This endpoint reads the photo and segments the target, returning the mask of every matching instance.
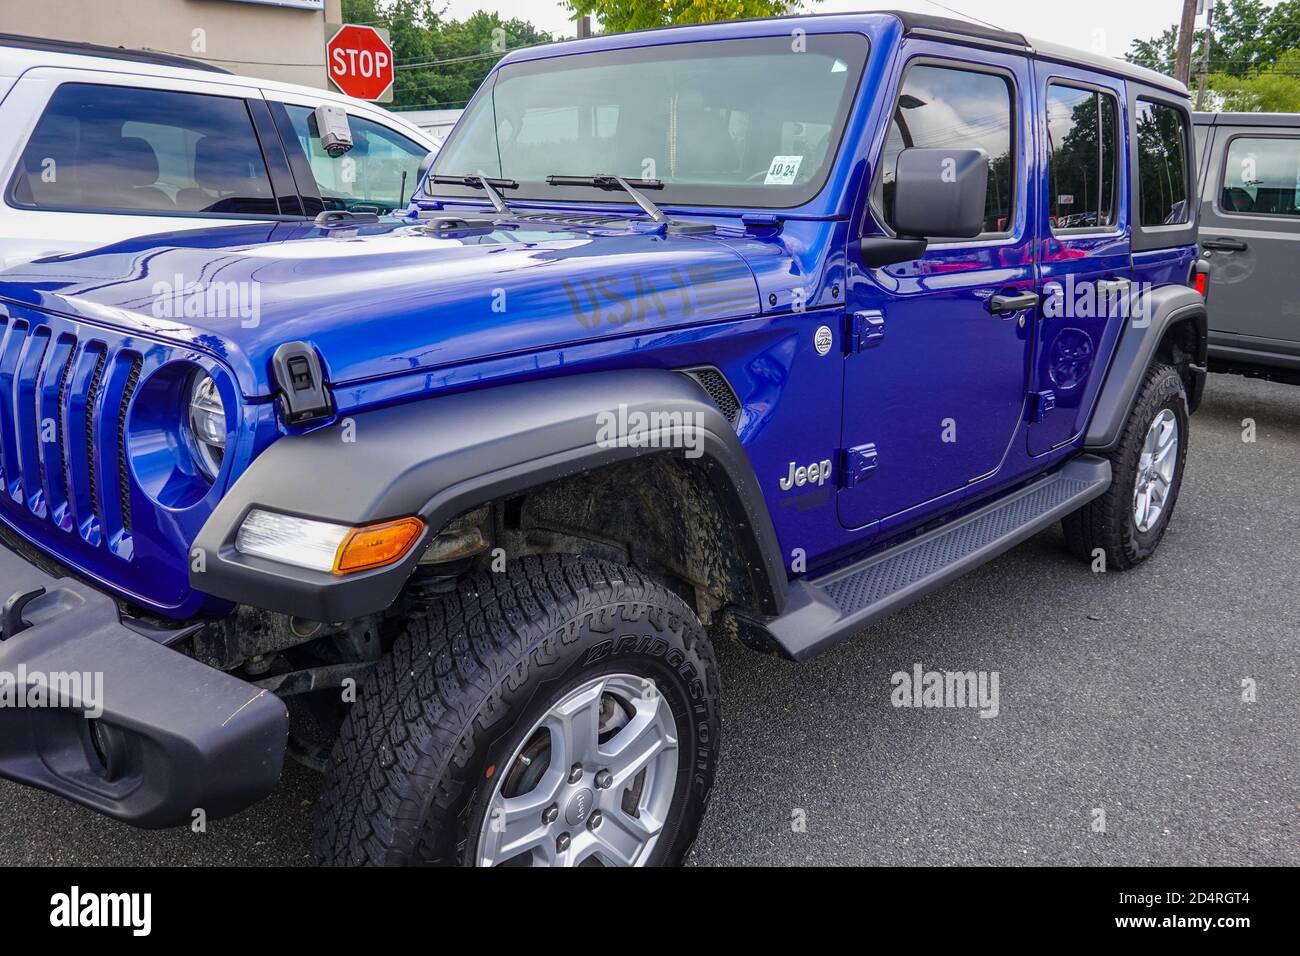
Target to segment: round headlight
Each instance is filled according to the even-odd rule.
[[[197,465],[209,480],[215,479],[220,470],[225,450],[227,431],[225,410],[215,381],[201,370],[192,379],[188,407],[188,420],[193,456]]]

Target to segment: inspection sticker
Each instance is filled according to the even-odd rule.
[[[803,158],[802,154],[792,156],[774,156],[764,181],[764,185],[792,185],[795,181]]]

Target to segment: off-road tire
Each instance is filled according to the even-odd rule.
[[[1189,417],[1183,380],[1175,368],[1156,363],[1147,372],[1135,403],[1115,448],[1107,456],[1112,464],[1112,484],[1105,493],[1062,521],[1067,548],[1083,561],[1094,562],[1098,548],[1104,553],[1106,570],[1125,570],[1140,564],[1153,554],[1163,538],[1174,512],[1182,481],[1189,441]],[[1133,505],[1139,463],[1148,429],[1163,409],[1172,409],[1178,424],[1178,455],[1167,503],[1158,521],[1145,532],[1138,530]]]
[[[647,862],[651,865],[678,865],[693,844],[712,786],[720,737],[719,684],[713,649],[698,619],[677,595],[633,569],[600,560],[553,555],[515,559],[506,572],[474,575],[412,619],[369,678],[343,724],[325,774],[316,815],[313,845],[318,862],[329,865],[473,864],[486,805],[491,801],[494,768],[507,763],[536,719],[567,692],[601,674],[617,672],[652,678],[678,723],[679,759],[671,809]]]

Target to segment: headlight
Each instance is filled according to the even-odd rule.
[[[201,370],[192,379],[188,407],[188,422],[193,456],[197,465],[209,480],[213,480],[220,470],[225,451],[227,430],[225,410],[215,381]]]

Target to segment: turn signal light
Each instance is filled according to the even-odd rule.
[[[393,521],[352,529],[338,550],[333,573],[346,574],[388,565],[401,560],[419,538],[424,529],[424,523],[420,518],[409,517]]]

